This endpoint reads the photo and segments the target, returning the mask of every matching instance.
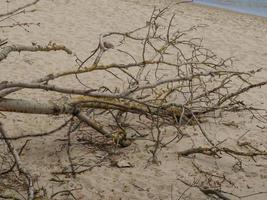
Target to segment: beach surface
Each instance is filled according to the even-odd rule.
[[[190,158],[178,158],[177,152],[186,148],[188,144],[173,143],[161,150],[158,156],[160,164],[147,165],[152,154],[146,151],[146,142],[142,140],[137,140],[129,147],[117,150],[119,154],[112,158],[126,161],[131,163],[132,167],[126,168],[113,167],[109,159],[97,164],[97,160],[105,157],[107,152],[86,146],[77,146],[75,150],[75,156],[86,156],[87,161],[93,165],[92,169],[73,178],[66,175],[58,175],[63,182],[52,181],[56,178],[51,173],[68,164],[65,148],[66,128],[48,137],[40,138],[33,138],[21,157],[25,165],[29,167],[40,187],[46,187],[49,194],[65,189],[82,188],[73,192],[77,199],[85,200],[92,199],[114,200],[139,199],[169,200],[178,199],[204,200],[208,197],[196,188],[189,188],[177,178],[193,181],[199,178]],[[143,26],[149,18],[154,6],[163,7],[176,1],[170,0],[160,1],[144,0],[47,0],[39,2],[31,8],[37,10],[15,18],[20,22],[39,23],[41,25],[31,25],[25,29],[19,26],[11,28],[0,28],[0,38],[8,38],[9,44],[18,44],[29,45],[33,43],[46,44],[50,41],[65,45],[84,60],[97,45],[99,34],[114,31],[125,32]],[[183,29],[199,25],[190,35],[203,39],[202,44],[224,58],[232,57],[234,70],[247,71],[262,68],[261,72],[257,74],[255,80],[260,81],[267,80],[267,19],[262,17],[228,11],[190,3],[175,5],[174,3],[169,14],[176,13],[174,21]],[[10,54],[7,59],[0,62],[0,81],[14,81],[33,80],[54,72],[77,68],[74,56],[59,52],[38,53],[22,52]],[[241,196],[267,191],[267,157],[251,158],[244,158],[243,163],[243,170],[234,170],[235,159],[230,157],[226,159],[218,159],[216,169],[228,177],[235,186],[223,183],[223,190]],[[202,125],[210,136],[219,140],[226,140],[230,142],[246,133],[245,137],[260,148],[267,150],[267,125],[253,118],[249,112],[227,114],[221,119],[207,122]],[[5,117],[0,116],[0,121],[5,124],[7,131],[13,136],[43,132],[51,130],[64,122],[64,118],[10,113],[4,113]],[[244,100],[250,105],[267,110],[267,87],[252,90],[245,94]],[[45,93],[35,90],[23,90],[9,96],[12,97],[28,98],[39,101],[59,100],[61,98],[49,92]],[[82,80],[88,80],[87,84],[97,85],[100,81],[105,84],[114,84],[99,73],[89,76],[82,76]],[[196,158],[196,162],[204,169],[214,170],[214,162],[207,157],[201,156]],[[0,13],[4,13],[30,1],[14,1],[7,6],[0,7]],[[68,81],[59,79],[56,83],[61,83],[66,87],[75,85],[81,87],[74,77],[69,77]],[[243,199],[250,200],[267,200],[267,193],[263,193]],[[191,135],[197,134],[196,127],[192,126],[183,131]],[[106,57],[109,62],[120,62],[124,57]],[[2,25],[12,24],[14,22],[6,20]],[[260,111],[262,115],[267,116],[266,111]],[[175,134],[170,130],[170,139]],[[20,147],[25,142],[16,142]],[[194,135],[197,142],[200,135]],[[57,199],[67,199],[63,196]],[[136,47],[130,47],[133,51]]]

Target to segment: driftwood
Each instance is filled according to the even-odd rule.
[[[128,131],[133,130],[140,136],[144,137],[133,124],[137,122],[145,124],[152,134],[149,140],[154,142],[154,148],[151,152],[153,162],[157,162],[157,151],[175,140],[179,144],[184,135],[180,128],[191,125],[196,125],[207,142],[206,147],[191,148],[177,153],[181,156],[188,156],[194,154],[201,154],[219,158],[226,154],[230,154],[235,157],[244,157],[266,156],[266,152],[255,148],[250,151],[234,150],[229,147],[223,147],[220,142],[212,140],[203,128],[201,123],[202,119],[208,116],[217,117],[217,113],[222,112],[240,111],[248,110],[253,113],[254,108],[246,106],[245,102],[241,101],[239,97],[249,90],[267,85],[267,81],[259,82],[250,82],[250,78],[254,76],[260,69],[244,72],[232,70],[231,60],[220,58],[210,50],[202,47],[199,39],[186,37],[188,32],[194,30],[197,26],[183,31],[173,28],[175,15],[171,16],[169,21],[164,21],[163,16],[169,11],[165,9],[155,9],[145,26],[125,33],[117,32],[104,33],[99,36],[99,43],[86,60],[75,59],[80,67],[68,71],[56,72],[35,80],[20,82],[1,81],[0,86],[0,112],[15,112],[28,114],[59,115],[69,115],[70,117],[66,122],[54,130],[34,135],[9,136],[0,125],[1,138],[8,147],[18,170],[26,177],[28,188],[28,199],[34,199],[35,188],[30,174],[24,167],[11,141],[26,138],[43,137],[54,133],[66,126],[70,126],[67,141],[67,151],[71,170],[59,173],[74,175],[87,170],[77,171],[71,155],[71,142],[70,133],[78,129],[81,122],[95,130],[94,135],[99,134],[108,140],[112,141],[114,146],[125,147],[131,145],[134,138],[128,138]],[[58,95],[72,95],[63,102],[36,102],[29,99],[16,98],[9,98],[8,95],[27,88],[33,90],[50,91]],[[44,51],[64,51],[68,54],[75,55],[66,46],[50,43],[46,46],[35,45],[29,46],[19,45],[3,46],[0,52],[0,62],[8,57],[11,52],[29,51],[33,52]],[[119,80],[123,81],[124,86],[119,85],[115,88],[103,85],[99,87],[88,85],[79,79],[79,75],[93,73],[100,70]],[[102,62],[103,55],[113,52],[118,52],[128,57],[133,61],[127,62],[106,64]],[[59,78],[66,78],[74,75],[83,87],[82,89],[75,87],[66,87],[49,83]],[[111,42],[114,37],[120,37],[121,47],[129,42],[136,43],[140,48],[140,55],[136,56],[132,52],[123,50]],[[166,126],[170,126],[179,133],[169,142],[163,144],[162,139],[164,135],[162,131]],[[193,185],[206,195],[228,200],[222,191],[209,189]],[[21,8],[1,16],[12,14],[24,8]],[[135,120],[129,121],[128,115],[135,116]],[[109,117],[109,124],[102,118]],[[79,124],[72,130],[74,124]],[[51,198],[58,194],[51,194]],[[234,86],[233,82],[240,87]],[[5,174],[0,172],[0,176]]]

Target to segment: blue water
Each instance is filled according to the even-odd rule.
[[[224,8],[235,11],[243,13],[246,13],[260,16],[267,17],[267,0],[194,0],[195,3],[198,3],[205,4],[205,5],[217,7]]]

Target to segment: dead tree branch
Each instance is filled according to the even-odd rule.
[[[222,153],[231,154],[239,156],[251,157],[260,156],[266,156],[267,154],[267,152],[263,151],[254,151],[246,152],[235,150],[225,147],[206,147],[208,148],[202,147],[196,147],[198,148],[193,148],[183,151],[176,153],[180,156],[188,156],[194,154],[202,154],[210,156],[217,156]]]
[[[205,145],[178,152],[178,156],[187,156],[195,154],[201,154],[220,158],[225,155],[229,155],[237,159],[244,157],[267,156],[266,151],[262,151],[244,144],[240,144],[238,149],[224,147],[209,135],[207,131],[202,127],[203,119],[210,117],[220,117],[218,113],[235,111],[248,110],[253,114],[254,110],[247,106],[245,101],[241,97],[251,89],[267,86],[267,81],[257,82],[252,80],[261,69],[242,72],[233,69],[231,60],[220,58],[210,50],[203,47],[199,38],[188,38],[187,34],[198,27],[193,27],[182,31],[175,24],[175,14],[167,22],[165,16],[169,9],[154,9],[145,26],[126,32],[112,32],[100,34],[98,44],[86,59],[82,60],[76,57],[78,65],[69,70],[56,72],[34,80],[20,82],[2,81],[0,85],[0,112],[14,112],[32,114],[71,116],[69,120],[54,130],[43,133],[9,137],[1,126],[0,132],[12,155],[19,171],[25,175],[28,182],[28,199],[33,199],[33,185],[31,175],[23,167],[18,154],[10,140],[47,136],[60,130],[72,121],[76,120],[90,130],[89,136],[99,135],[109,141],[115,147],[119,146],[124,147],[131,145],[134,138],[129,138],[129,132],[134,132],[141,135],[135,125],[142,125],[150,134],[144,135],[148,141],[153,142],[151,151],[154,162],[158,161],[157,154],[164,147],[177,139],[177,145],[184,140],[183,128],[196,125],[201,136],[206,141]],[[73,52],[64,46],[53,43],[43,46],[38,45],[28,46],[15,45],[3,46],[0,52],[0,63],[12,52],[28,51],[32,52],[43,51],[65,51],[68,55]],[[46,94],[49,90],[53,95],[67,97],[64,102],[55,101],[39,102],[20,97],[18,91],[24,93],[23,89],[38,90]],[[69,129],[67,141],[67,152],[71,170],[59,173],[76,175],[92,168],[78,171],[72,158],[73,141],[70,134],[77,134]],[[224,191],[202,187],[197,187],[206,195],[224,199],[229,199]],[[67,87],[51,81],[59,79],[66,80],[70,76],[75,76],[81,85]],[[113,57],[118,55],[123,57],[123,61],[119,63],[112,63],[105,61],[104,56],[109,55]],[[83,74],[98,78],[98,84],[92,85],[91,80],[79,78]],[[167,127],[170,127],[178,133],[166,142],[165,138],[168,134]],[[102,77],[94,76],[99,70],[102,74],[106,74],[110,83],[105,83]],[[138,47],[138,55],[127,48],[129,44]],[[69,191],[62,191],[54,194],[53,198],[61,193],[69,193]],[[6,97],[11,94],[16,94],[13,98]],[[250,150],[242,150],[246,146]],[[191,187],[195,187],[195,185],[186,184]],[[2,40],[0,44],[6,44]],[[220,176],[215,178],[225,178]]]
[[[63,45],[59,45],[55,43],[50,42],[49,44],[45,46],[37,45],[30,46],[18,45],[14,45],[3,47],[1,51],[0,52],[0,62],[7,57],[9,53],[14,52],[28,51],[32,52],[45,51],[43,52],[53,51],[57,51],[61,50],[64,51],[69,54],[72,54],[72,51],[67,48]]]
[[[6,144],[15,161],[16,165],[17,168],[20,173],[24,174],[27,180],[28,188],[28,200],[33,200],[34,198],[34,190],[32,177],[30,173],[23,165],[22,161],[20,159],[19,155],[16,150],[13,144],[8,139],[7,140],[8,136],[6,132],[3,127],[2,123],[0,121],[0,132],[2,136],[3,137]]]
[[[40,1],[41,0],[36,0],[32,2],[22,6],[11,11],[3,14],[0,14],[0,18],[3,17],[11,15],[24,9],[33,5],[34,5]]]

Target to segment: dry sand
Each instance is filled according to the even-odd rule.
[[[145,149],[145,141],[136,141],[130,148],[119,150],[119,159],[124,159],[132,163],[135,167],[121,169],[110,166],[109,162],[104,162],[100,165],[74,179],[69,177],[60,176],[66,183],[62,186],[58,183],[50,181],[52,172],[58,170],[57,166],[67,166],[66,155],[65,151],[60,151],[64,143],[56,139],[62,139],[66,129],[52,136],[41,139],[33,139],[21,158],[38,179],[39,186],[45,186],[50,194],[64,188],[73,188],[81,186],[82,190],[75,192],[77,199],[111,199],[116,200],[123,199],[178,199],[187,187],[176,178],[178,177],[192,181],[198,172],[192,167],[192,160],[188,158],[178,158],[176,152],[187,147],[189,143],[178,146],[174,143],[161,151],[159,155],[160,165],[151,165],[147,167],[147,161],[151,155]],[[153,5],[163,6],[175,1],[127,0],[44,0],[33,7],[38,11],[20,16],[17,20],[21,22],[40,22],[40,26],[30,26],[27,32],[20,27],[0,29],[0,38],[8,38],[10,43],[30,45],[33,41],[44,45],[51,41],[66,45],[82,58],[86,57],[91,50],[97,45],[99,33],[114,31],[127,31],[142,26],[152,11]],[[202,37],[204,45],[212,50],[222,57],[234,57],[236,70],[247,70],[263,67],[262,72],[257,75],[257,80],[267,80],[267,19],[250,15],[236,13],[225,10],[190,4],[185,4],[178,6],[173,6],[172,11],[177,14],[175,20],[183,28],[188,28],[194,25],[202,24],[206,26],[192,33],[197,37]],[[55,71],[61,71],[75,67],[74,58],[61,52],[49,53],[27,53],[13,53],[5,60],[0,63],[0,81],[9,80],[30,80],[38,78]],[[226,174],[236,187],[224,184],[222,189],[238,195],[245,195],[257,192],[267,191],[267,158],[258,158],[255,163],[252,159],[245,159],[244,164],[244,171],[233,170],[234,159],[230,158],[217,160],[218,164],[217,168]],[[250,114],[229,114],[223,117],[222,122],[236,121],[238,127],[226,126],[214,121],[203,124],[209,134],[214,138],[222,140],[227,138],[231,142],[236,138],[249,131],[246,137],[263,149],[267,149],[267,127],[256,120],[251,120]],[[63,120],[59,118],[32,115],[14,114],[8,113],[6,119],[1,119],[11,135],[19,135],[29,133],[36,133],[51,129],[59,124]],[[249,104],[267,109],[267,87],[250,91],[246,99]],[[88,154],[87,160],[93,163],[95,159],[106,155],[101,151],[97,151],[93,154],[89,147],[76,147],[77,157]],[[20,96],[28,97],[39,100],[47,100],[56,97],[48,94],[35,93],[25,90]],[[182,199],[206,199],[208,198],[196,189],[192,188],[186,191]],[[196,162],[204,168],[212,169],[214,162],[203,156],[198,156]],[[110,81],[98,74],[92,77],[86,77],[91,84],[97,84],[100,80],[108,84]],[[267,194],[261,194],[244,199],[267,200]],[[30,1],[21,1],[17,0],[10,4],[9,9]],[[197,131],[192,126],[184,131],[193,136]],[[73,83],[78,85],[74,78],[64,83],[67,87]],[[0,6],[0,13],[6,12],[6,6]],[[257,125],[266,127],[261,130]],[[196,141],[199,136],[195,134]],[[118,58],[117,62],[124,58]],[[6,5],[3,0],[1,4]],[[6,20],[7,24],[12,22]]]

